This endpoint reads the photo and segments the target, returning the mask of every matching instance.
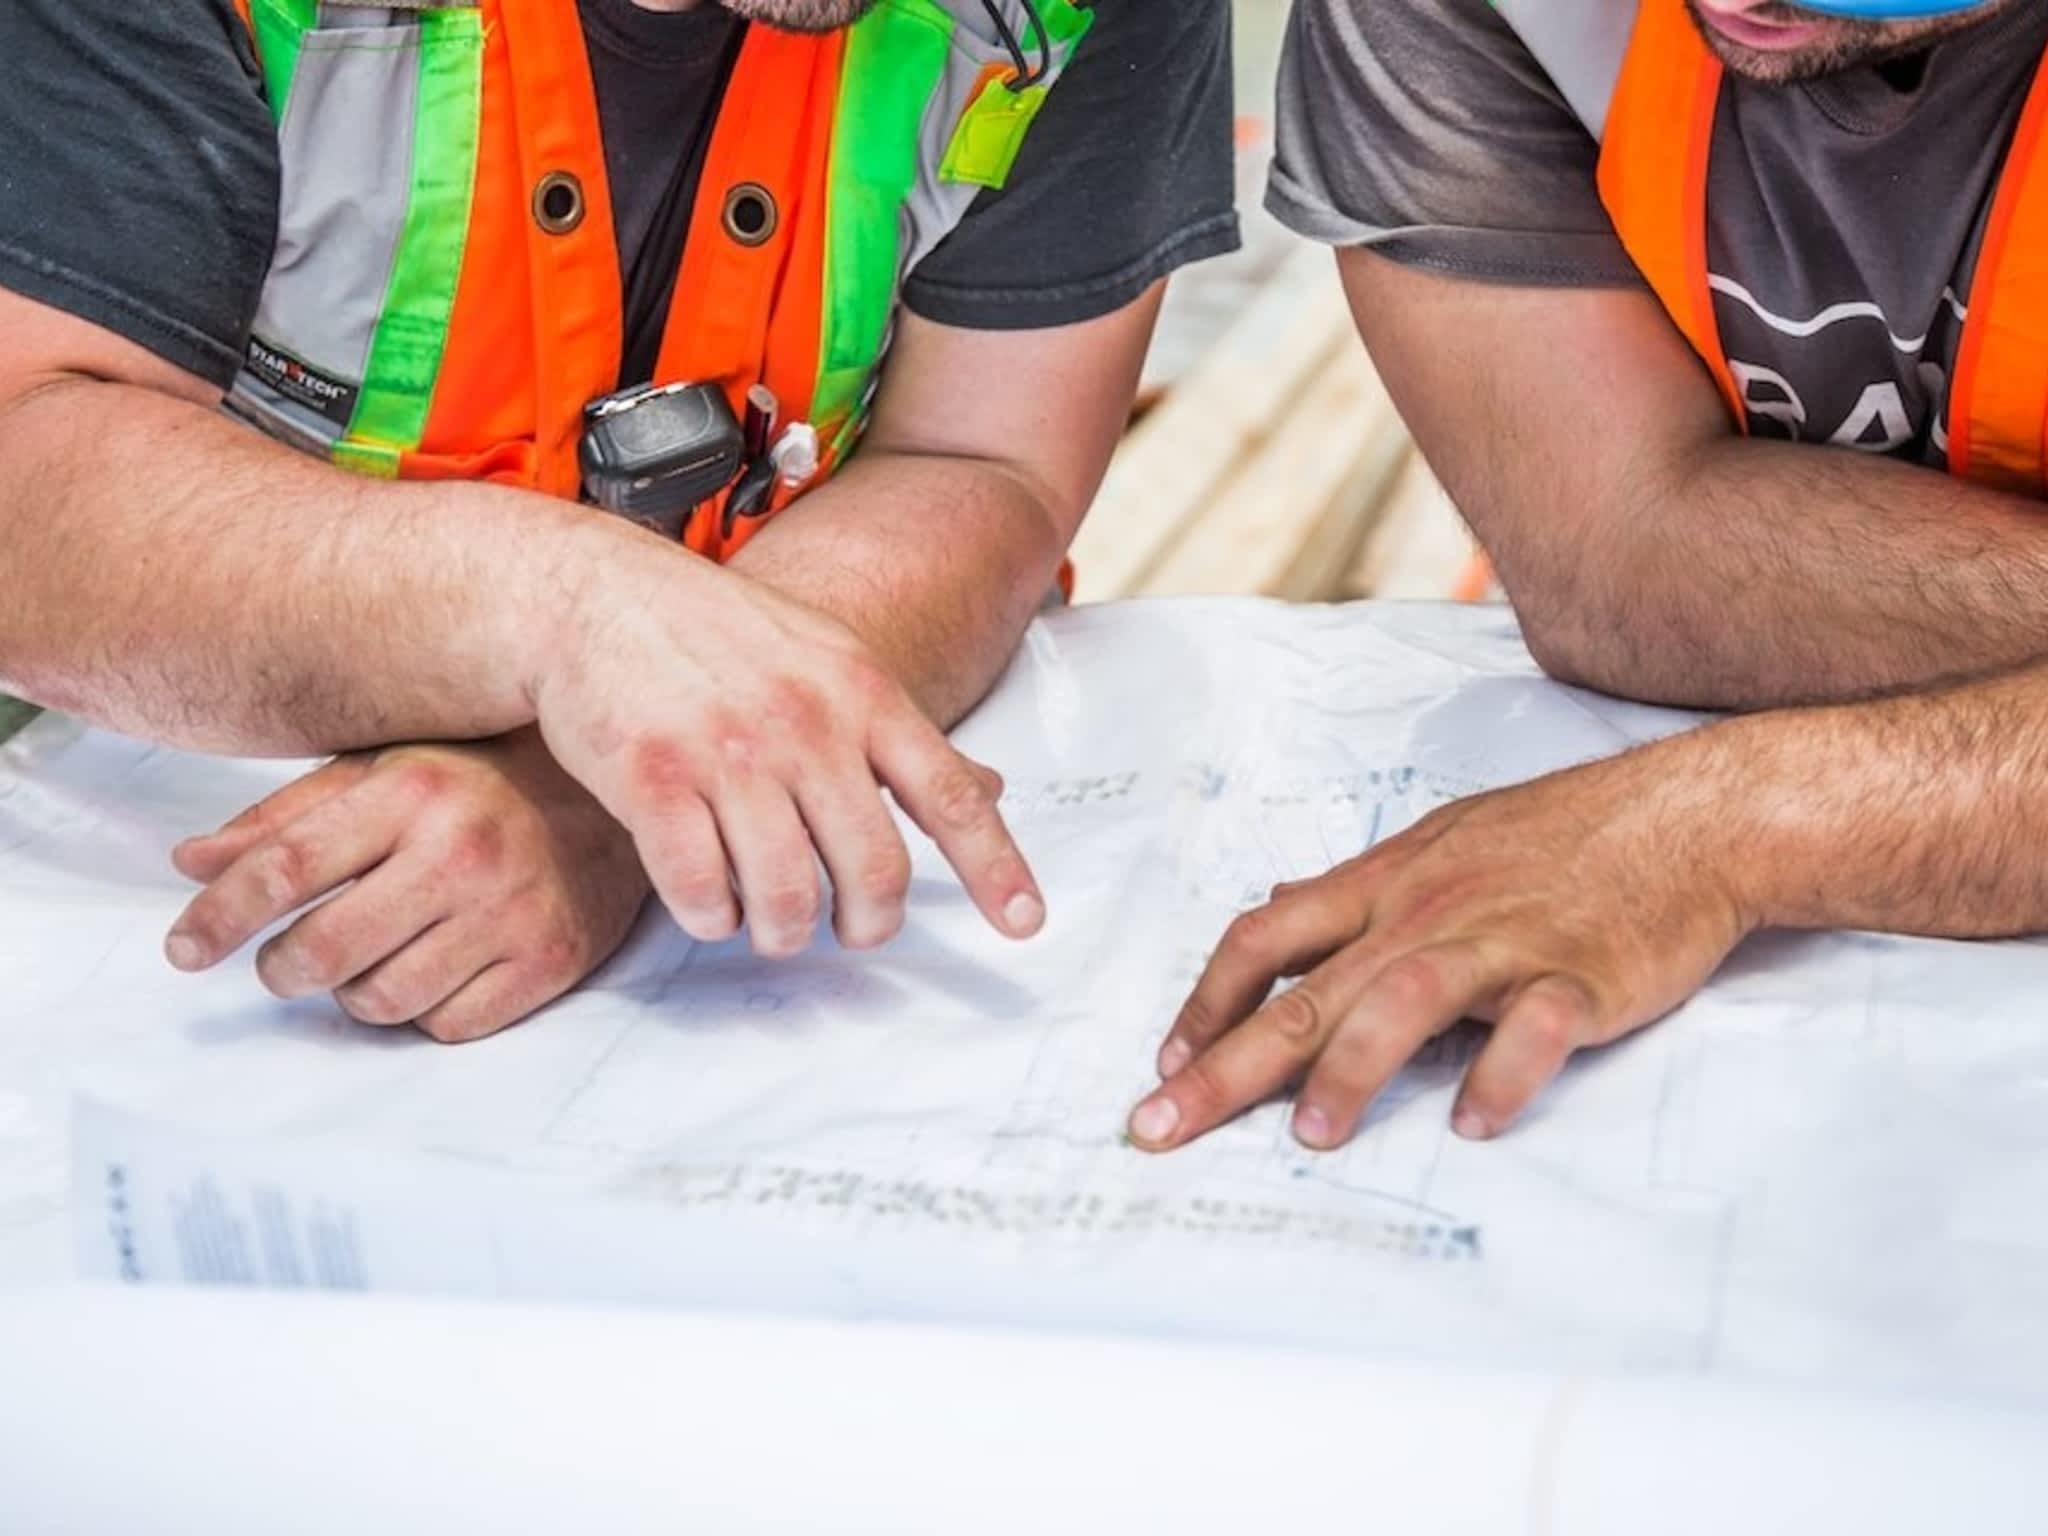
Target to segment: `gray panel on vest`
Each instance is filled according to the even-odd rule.
[[[260,340],[337,379],[360,384],[383,305],[409,202],[419,84],[419,33],[412,17],[396,25],[315,31],[305,35],[279,136],[283,191],[278,245],[253,328]],[[366,16],[362,10],[346,10],[353,20]]]
[[[1573,111],[1596,140],[1603,138],[1605,122],[1631,35],[1636,12],[1635,0],[1495,0],[1495,7],[1547,73]]]

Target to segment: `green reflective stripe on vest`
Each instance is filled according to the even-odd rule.
[[[483,24],[478,10],[434,10],[421,14],[420,85],[410,200],[381,316],[372,343],[362,391],[348,439],[373,449],[407,451],[420,446],[446,348],[470,225],[482,112]]]
[[[284,161],[279,248],[293,259],[274,261],[258,308],[256,342],[233,390],[238,414],[288,443],[361,473],[383,476],[442,467],[418,464],[448,352],[479,188],[488,26],[504,24],[514,0],[391,0],[361,8],[316,0],[252,0],[251,20]],[[958,226],[984,183],[1004,174],[1042,97],[1035,95],[962,131],[979,83],[1009,61],[974,0],[882,0],[845,34],[826,184],[823,272],[802,275],[822,290],[811,415],[834,467],[859,440],[908,274]],[[1035,10],[1049,43],[1048,87],[1065,71],[1093,16],[1067,0],[998,0],[1011,30],[1036,50]],[[457,462],[502,444],[434,442],[430,450]],[[969,178],[941,174],[956,137]],[[544,112],[550,103],[511,103]]]
[[[257,49],[274,118],[282,122],[297,64],[302,34],[316,26],[319,0],[253,0],[250,10]]]
[[[401,458],[399,449],[375,444],[344,440],[334,444],[331,451],[333,462],[340,467],[370,478],[393,480],[400,478]]]
[[[949,60],[954,22],[933,0],[884,0],[849,32],[832,154],[819,372],[811,411],[831,454],[843,454],[857,437],[871,377],[884,346],[895,309],[902,251],[900,212],[920,172],[920,125]]]

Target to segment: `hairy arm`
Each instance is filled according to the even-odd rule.
[[[1741,837],[1728,853],[1739,871],[1735,884],[1756,926],[1861,929],[1960,938],[1992,938],[2048,932],[2048,665],[2037,664],[2007,674],[1889,699],[1742,718],[1701,733],[1692,745],[1705,772],[1727,783]]]
[[[536,641],[578,571],[633,531],[603,526],[539,497],[489,486],[385,484],[350,475],[279,445],[218,412],[219,390],[100,328],[0,289],[0,565],[8,601],[0,607],[0,682],[26,698],[124,731],[198,749],[259,754],[318,753],[405,739],[487,736],[531,722]]]
[[[1644,293],[1487,287],[1404,267],[1359,249],[1339,256],[1358,326],[1418,441],[1491,554],[1537,656],[1555,676],[1620,694],[1694,707],[1755,708],[1856,697],[2023,666],[2048,654],[2048,519],[2039,505],[1884,458],[1737,436],[1709,376],[1653,298]]]
[[[749,921],[757,947],[777,955],[803,947],[819,912],[818,858],[831,872],[849,942],[877,942],[899,924],[910,859],[879,791],[885,787],[951,860],[994,927],[1020,937],[1040,926],[1043,902],[994,805],[991,776],[952,750],[882,659],[832,616],[720,569],[630,524],[528,494],[482,486],[368,483],[299,456],[211,413],[211,392],[92,326],[0,294],[0,573],[11,599],[0,613],[0,678],[33,700],[162,740],[228,752],[318,752],[413,739],[475,738],[536,723],[550,755],[631,833],[652,884],[688,933],[715,942]],[[258,859],[254,882],[282,891],[323,890],[353,871],[317,868],[288,843]],[[225,928],[181,952],[192,965],[210,964],[233,938]]]
[[[859,634],[939,723],[950,726],[980,700],[1005,667],[1025,627],[1051,591],[1062,559],[1092,501],[1126,421],[1164,287],[1162,283],[1119,312],[1076,325],[1040,331],[988,332],[945,327],[905,313],[867,441],[846,471],[771,523],[741,551],[734,569],[830,614]]]
[[[1668,1014],[1702,986],[1744,936],[1760,928],[1857,928],[1967,939],[2048,932],[2048,665],[2038,664],[2000,676],[1874,701],[1752,714],[1444,808],[1320,878],[1276,889],[1270,901],[1231,926],[1160,1050],[1161,1087],[1134,1110],[1130,1131],[1139,1145],[1162,1151],[1201,1134],[1300,1079],[1294,1133],[1311,1148],[1339,1145],[1418,1048],[1462,1017],[1485,1016],[1496,1026],[1466,1077],[1452,1117],[1459,1134],[1482,1139],[1506,1129],[1579,1049],[1609,1043]],[[1306,978],[1274,995],[1278,979]]]

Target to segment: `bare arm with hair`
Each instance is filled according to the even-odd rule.
[[[1619,694],[1692,707],[1751,708],[1855,697],[2024,665],[2048,654],[2048,508],[1906,464],[1837,449],[1756,441],[1736,435],[1708,374],[1652,296],[1636,291],[1495,288],[1407,268],[1359,248],[1338,257],[1359,329],[1424,451],[1491,554],[1538,657],[1555,676]]]
[[[1762,928],[1851,928],[1981,939],[2048,931],[2048,664],[2003,676],[1885,700],[1743,716],[1608,760],[1451,805],[1325,876],[1282,889],[1228,932],[1160,1051],[1161,1087],[1133,1112],[1132,1137],[1155,1151],[1181,1145],[1303,1077],[1293,1119],[1297,1138],[1313,1148],[1340,1145],[1417,1048],[1467,1015],[1495,1021],[1493,1036],[1470,1068],[1452,1115],[1460,1135],[1487,1138],[1511,1125],[1579,1049],[1611,1042],[1664,1016],[1703,985],[1743,936]],[[1268,999],[1276,980],[1298,974],[1303,983]]]
[[[122,731],[200,750],[286,755],[336,750],[423,735],[476,736],[507,730],[534,718],[530,694],[577,572],[601,562],[620,536],[553,504],[489,486],[403,487],[345,475],[272,442],[221,415],[219,390],[99,327],[0,289],[0,555],[9,600],[0,610],[0,681],[29,699]]]
[[[466,748],[416,747],[342,761],[298,782],[223,831],[179,849],[180,868],[207,884],[184,925],[208,933],[216,959],[300,906],[320,901],[258,954],[263,982],[283,997],[332,990],[355,1018],[379,1024],[415,1023],[438,1039],[471,1039],[517,1020],[587,974],[623,937],[645,890],[609,819],[558,770],[530,731]],[[759,532],[736,563],[748,578],[841,621],[938,720],[950,725],[991,686],[1045,596],[1118,438],[1157,309],[1157,289],[1116,314],[1071,327],[1028,333],[978,333],[904,318],[869,440],[853,465]],[[896,858],[865,864],[832,863],[836,932],[859,945],[888,936],[899,919],[908,867]],[[787,948],[806,943],[820,907],[816,881],[806,880],[777,912],[749,906],[749,922]],[[315,849],[302,880],[272,883],[265,862],[274,847]],[[985,388],[960,390],[960,378],[986,380]]]
[[[843,624],[624,523],[526,493],[487,486],[367,482],[273,444],[211,411],[217,393],[86,322],[0,292],[0,563],[10,601],[0,613],[0,675],[28,697],[112,726],[187,745],[239,752],[316,752],[415,739],[484,737],[535,724],[553,757],[631,834],[655,889],[687,932],[710,941],[732,936],[747,912],[758,948],[783,954],[806,943],[817,906],[816,858],[872,896],[854,909],[853,942],[877,942],[899,923],[907,854],[881,793],[886,786],[946,853],[991,924],[1016,937],[1037,930],[1043,902],[995,807],[990,775],[952,749],[895,678]],[[252,889],[326,889],[339,877],[314,849],[283,840],[253,854]],[[237,937],[239,916],[207,910],[173,936],[173,956],[191,967],[215,962]]]
[[[856,460],[836,481],[786,512],[743,549],[734,568],[840,619],[864,638],[941,723],[951,725],[988,690],[1008,662],[1026,625],[1046,600],[1125,427],[1164,290],[1163,282],[1113,314],[1071,326],[1035,331],[970,331],[904,315],[868,439]]]

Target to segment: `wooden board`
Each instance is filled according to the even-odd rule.
[[[1413,453],[1388,498],[1386,511],[1344,586],[1346,596],[1398,599],[1447,599],[1453,596],[1477,549],[1469,531],[1419,451]]]
[[[1329,252],[1305,246],[1290,256],[1196,368],[1135,428],[1120,449],[1072,552],[1077,570],[1077,601],[1125,596],[1139,590],[1180,538],[1213,501],[1219,487],[1287,420],[1309,384],[1339,349],[1359,347]]]
[[[1222,481],[1198,516],[1136,589],[1142,595],[1254,593],[1297,600],[1325,599],[1337,595],[1373,525],[1386,492],[1410,453],[1406,430],[1362,346],[1353,339],[1340,346],[1305,384],[1277,427]]]

